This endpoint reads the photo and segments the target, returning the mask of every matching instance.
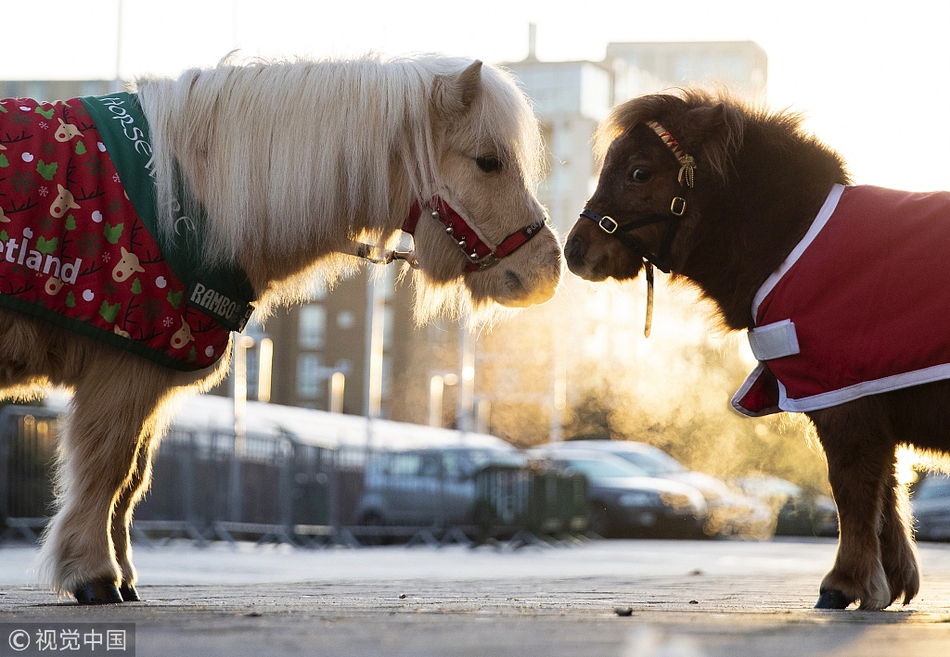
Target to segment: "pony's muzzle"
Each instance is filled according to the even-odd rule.
[[[604,230],[602,226],[592,220],[575,223],[565,243],[564,254],[569,271],[581,278],[594,282],[602,281],[610,277],[620,280],[636,278],[642,267],[642,259],[627,257],[626,251],[622,244]],[[618,255],[618,248],[624,251]]]
[[[513,308],[525,308],[544,303],[553,297],[557,288],[557,282],[548,285],[536,286],[530,288],[526,287],[518,275],[510,271],[505,273],[505,286],[510,294],[503,297],[499,297],[495,300],[502,306]]]
[[[590,257],[591,250],[588,240],[578,234],[576,226],[569,236],[564,248],[564,254],[568,269],[574,274],[586,280],[597,281],[604,280],[608,276],[604,273],[598,273],[605,269],[604,265],[607,258],[606,250],[593,260]]]

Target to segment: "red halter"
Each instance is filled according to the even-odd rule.
[[[540,232],[545,224],[543,219],[509,235],[494,249],[484,242],[471,225],[439,196],[434,196],[424,206],[431,209],[431,216],[445,225],[445,231],[459,247],[469,261],[465,266],[465,271],[478,271],[487,269],[495,265],[502,258],[512,253]],[[412,206],[402,228],[405,233],[413,234],[424,205],[417,201]]]

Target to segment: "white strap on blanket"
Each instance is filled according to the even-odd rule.
[[[766,361],[796,354],[800,352],[797,336],[794,324],[788,319],[758,327],[748,331],[748,338],[753,353],[759,361]]]

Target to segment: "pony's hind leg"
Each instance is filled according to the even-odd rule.
[[[143,438],[150,435],[148,427],[160,402],[169,389],[169,376],[166,371],[135,356],[104,350],[90,363],[82,378],[77,382],[64,433],[60,437],[60,453],[56,483],[58,509],[44,537],[41,564],[53,588],[58,591],[72,593],[80,603],[122,602],[119,590],[124,574],[116,556],[112,529],[113,515],[124,491],[129,488],[135,475]],[[121,549],[127,562],[127,538]]]
[[[885,492],[889,469],[893,467],[895,444],[886,431],[887,422],[872,401],[858,400],[848,404],[810,413],[828,460],[829,477],[839,514],[839,542],[835,565],[822,581],[817,608],[844,608],[859,600],[861,609],[883,609],[894,600],[882,560],[881,533],[885,528],[886,505],[892,501]]]
[[[49,377],[54,373],[49,366],[46,356],[47,349],[51,340],[49,327],[38,320],[0,308],[0,399],[11,399],[19,401],[29,401],[41,398],[48,390],[50,383]]]

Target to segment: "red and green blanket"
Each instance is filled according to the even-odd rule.
[[[252,310],[253,291],[240,269],[206,270],[197,255],[185,252],[200,241],[201,220],[181,222],[189,234],[167,245],[156,235],[153,187],[147,164],[151,155],[147,124],[132,93],[44,103],[26,99],[0,99],[0,305],[36,316],[180,370],[200,369],[215,363],[225,351],[231,330],[242,330]]]

